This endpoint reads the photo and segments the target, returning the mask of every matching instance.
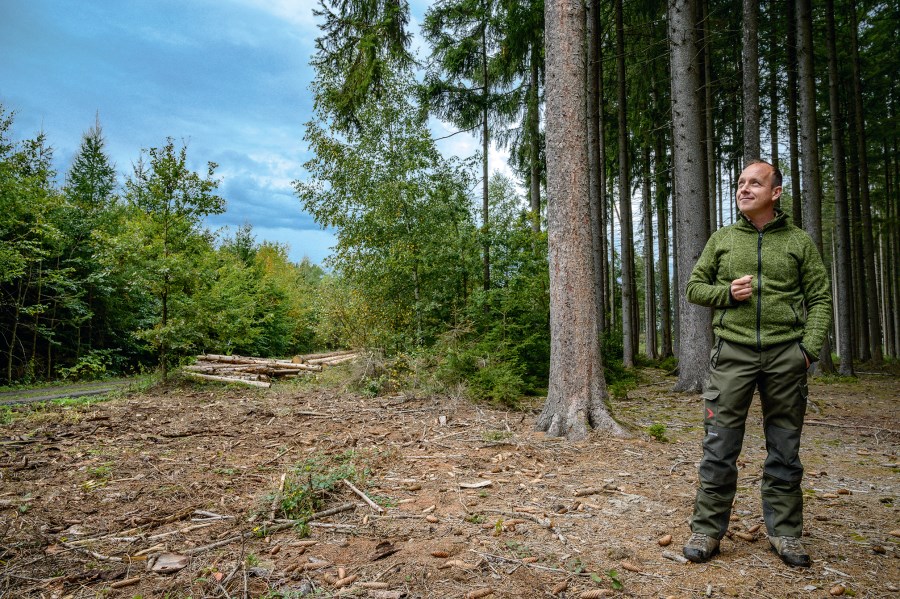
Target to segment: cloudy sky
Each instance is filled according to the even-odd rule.
[[[301,208],[290,181],[306,177],[302,164],[311,156],[303,139],[304,125],[313,116],[309,86],[313,76],[309,62],[318,32],[314,15],[315,0],[0,0],[0,101],[7,111],[16,111],[13,136],[22,140],[43,129],[54,148],[59,172],[66,172],[85,132],[99,115],[109,153],[123,179],[142,149],[163,145],[168,135],[187,144],[192,169],[203,172],[206,161],[219,163],[220,193],[228,202],[227,212],[208,221],[214,228],[252,223],[258,241],[269,240],[289,244],[291,259],[298,261],[305,256],[320,264],[335,241],[332,232],[322,230]],[[456,135],[440,145],[444,154],[471,155],[477,143],[470,136]],[[412,0],[412,31],[416,33],[429,0]],[[454,131],[451,126],[433,122],[435,137]],[[505,159],[498,154],[491,157],[491,169],[505,169]]]

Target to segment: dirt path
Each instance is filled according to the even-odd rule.
[[[618,415],[638,428],[633,439],[593,438],[574,444],[533,432],[534,413],[503,412],[449,397],[362,397],[328,389],[286,385],[268,390],[236,389],[204,384],[171,387],[89,406],[29,410],[0,430],[0,597],[301,597],[460,597],[491,588],[495,597],[578,597],[591,589],[622,597],[826,597],[838,583],[855,597],[900,597],[900,467],[898,461],[900,380],[895,377],[863,377],[857,383],[811,384],[812,405],[803,438],[807,543],[815,561],[810,569],[787,569],[767,547],[757,492],[765,451],[757,406],[748,425],[732,529],[719,558],[704,566],[677,562],[693,500],[701,431],[699,398],[670,392],[674,379],[648,370],[640,387],[615,404]],[[277,525],[312,482],[328,488],[316,510],[352,505],[352,509],[310,522],[308,539]],[[378,513],[340,480],[345,477],[385,508]],[[667,443],[655,440],[641,430],[653,424],[664,424]],[[169,574],[152,571],[178,558],[184,566]],[[280,503],[272,500],[285,477]],[[340,573],[351,583],[335,584]]]

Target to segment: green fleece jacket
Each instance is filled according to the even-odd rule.
[[[735,224],[719,229],[711,236],[692,272],[686,291],[689,302],[714,308],[713,329],[719,338],[761,349],[789,341],[799,341],[803,350],[813,362],[817,360],[830,324],[832,310],[829,277],[819,253],[808,234],[792,224],[786,214],[779,212],[760,232],[742,214]],[[736,302],[730,292],[731,282],[748,274],[753,276],[751,297],[746,301]]]

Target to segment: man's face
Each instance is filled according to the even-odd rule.
[[[773,171],[770,165],[762,163],[755,163],[745,168],[742,172],[738,181],[736,197],[739,210],[748,218],[752,220],[773,218],[775,205],[782,192],[782,186],[773,187],[772,182]]]

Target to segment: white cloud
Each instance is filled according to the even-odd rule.
[[[312,0],[235,0],[240,4],[263,12],[294,25],[311,30],[316,28],[316,21],[312,11],[317,4]]]

